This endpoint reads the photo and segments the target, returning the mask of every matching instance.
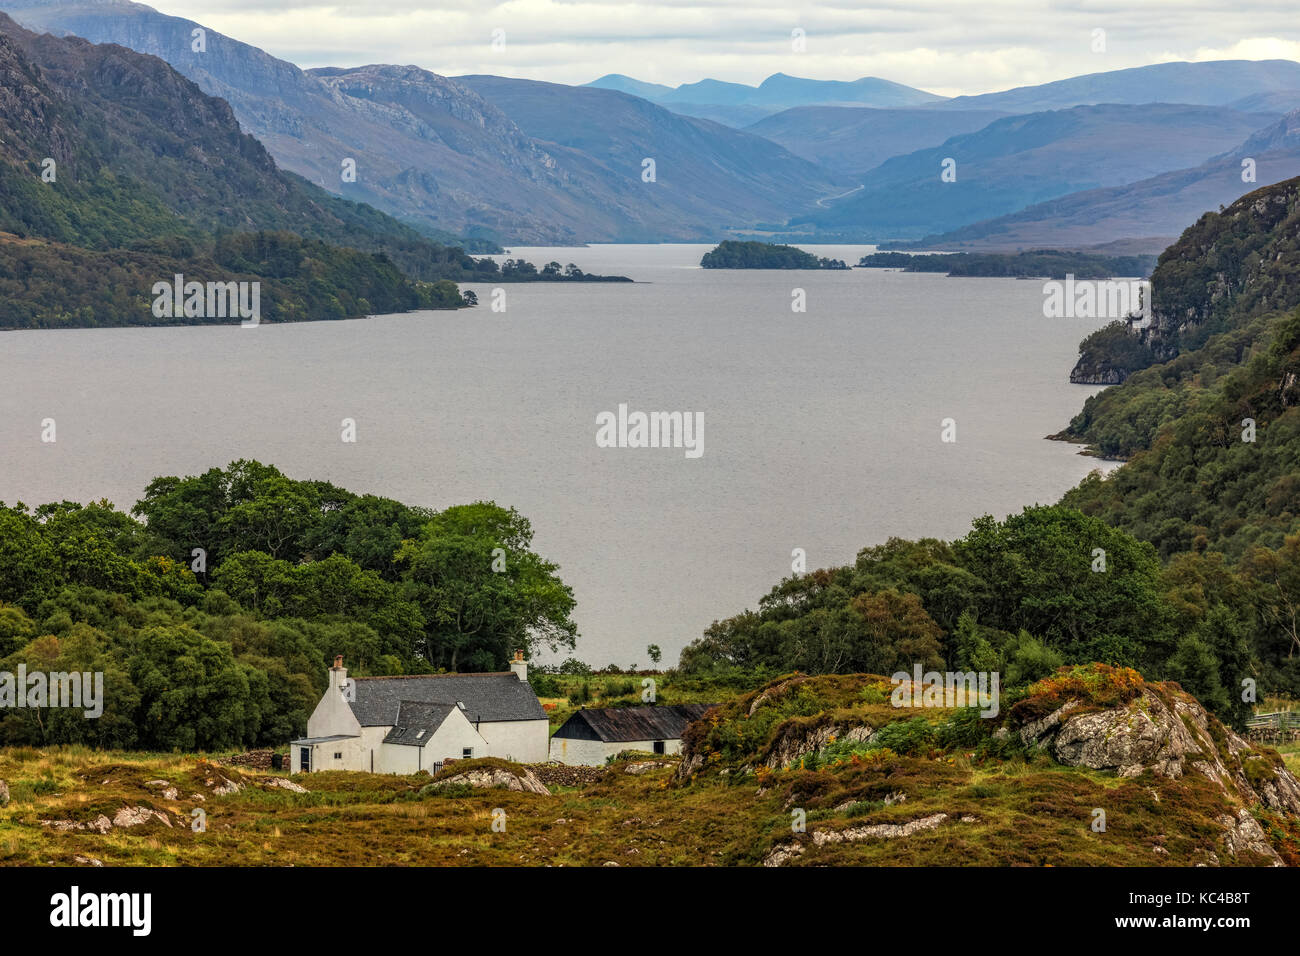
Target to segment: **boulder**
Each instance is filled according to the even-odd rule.
[[[137,806],[135,807],[124,807],[117,811],[112,821],[114,826],[122,828],[129,828],[147,823],[152,819],[156,819],[163,823],[170,828],[172,824],[167,815],[145,806]]]
[[[165,780],[153,780],[145,782],[146,787],[159,788],[163,798],[170,801],[176,801],[179,797],[178,789]]]
[[[1253,750],[1244,739],[1217,721],[1191,696],[1161,684],[1161,693],[1148,684],[1130,703],[1104,710],[1079,712],[1081,706],[1070,700],[1053,713],[1020,729],[1022,740],[1045,748],[1061,763],[1098,770],[1113,770],[1121,776],[1137,776],[1148,769],[1158,776],[1176,779],[1193,770],[1216,782],[1234,802],[1300,815],[1300,782],[1284,766]]]
[[[490,788],[550,795],[548,788],[527,768],[508,769],[504,767],[486,766],[465,771],[444,777],[422,789],[421,793],[443,787],[460,784],[478,788]]]

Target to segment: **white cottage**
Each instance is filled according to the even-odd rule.
[[[509,672],[349,678],[340,656],[329,672],[329,686],[308,721],[306,737],[290,742],[290,771],[299,772],[335,769],[407,774],[439,768],[445,760],[493,756],[526,763],[546,761],[548,754],[548,719],[527,679],[527,664],[518,652]]]
[[[598,766],[622,751],[634,750],[658,754],[677,754],[681,752],[681,738],[688,724],[699,719],[713,704],[682,704],[677,705],[643,706],[583,709],[575,713],[555,732],[550,742],[550,760],[566,764]]]

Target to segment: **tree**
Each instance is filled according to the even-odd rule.
[[[978,598],[979,620],[1006,631],[1026,630],[1062,653],[1068,661],[1094,661],[1138,667],[1151,666],[1168,658],[1173,648],[1167,610],[1161,601],[1160,566],[1153,547],[1095,518],[1064,506],[1030,507],[1000,523],[988,515],[976,520],[970,533],[953,545],[961,565],[990,586]]]
[[[135,654],[129,659],[130,679],[142,695],[136,719],[142,747],[161,750],[218,750],[239,746],[256,738],[262,716],[252,708],[253,700],[246,670],[238,666],[228,645],[218,643],[183,625],[147,627],[139,636]]]
[[[653,665],[657,668],[662,658],[662,652],[660,648],[657,644],[650,644],[647,648],[648,655]]]
[[[853,610],[862,618],[867,640],[854,654],[855,669],[887,675],[902,670],[910,671],[916,663],[926,670],[941,667],[943,662],[941,641],[943,632],[924,609],[917,595],[889,589],[873,594],[858,595],[851,603]]]
[[[487,670],[503,666],[515,650],[545,645],[553,651],[576,646],[577,629],[570,617],[575,604],[571,589],[556,576],[557,566],[531,552],[532,531],[528,521],[512,509],[504,509],[488,501],[447,509],[425,524],[418,538],[405,541],[397,553],[406,599],[418,605],[424,617],[426,641],[422,649],[427,659],[450,669]]]

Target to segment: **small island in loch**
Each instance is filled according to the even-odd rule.
[[[848,269],[847,264],[841,260],[819,257],[793,246],[752,241],[725,240],[703,256],[700,264],[704,269]]]

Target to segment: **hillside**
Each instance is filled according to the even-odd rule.
[[[1269,185],[1300,175],[1300,110],[1294,110],[1272,124],[1257,131],[1237,147],[1200,165],[1161,174],[1130,184],[1076,193],[1028,207],[1015,213],[927,237],[911,245],[921,248],[1015,249],[1047,244],[1077,248],[1123,240],[1136,240],[1144,251],[1160,252],[1206,210],[1226,206],[1262,185]],[[1255,159],[1256,183],[1242,183],[1242,160],[1247,157]]]
[[[637,236],[644,240],[669,230],[704,236],[726,227],[759,221],[779,221],[796,208],[810,208],[818,198],[837,189],[837,180],[829,173],[761,137],[704,120],[677,115],[667,109],[621,92],[489,76],[464,76],[456,80],[491,103],[552,152],[582,165],[590,182],[602,184],[605,203],[637,221]],[[645,158],[655,160],[655,182],[647,183],[641,177]]]
[[[163,58],[207,93],[227,100],[245,130],[258,138],[281,166],[334,193],[369,203],[438,236],[461,235],[541,244],[715,238],[720,228],[788,217],[822,192],[826,176],[763,140],[745,137],[707,122],[686,120],[658,107],[639,119],[636,154],[611,165],[608,153],[591,157],[574,148],[552,148],[522,128],[519,119],[462,83],[412,66],[377,65],[308,71],[207,28],[205,52],[191,51],[191,31],[200,25],[123,0],[100,3],[18,0],[10,9],[19,23],[121,45]],[[703,188],[693,188],[693,178],[679,175],[670,189],[653,193],[641,187],[641,159],[667,155],[688,169],[712,171]],[[795,168],[806,181],[764,174],[766,161]],[[555,87],[557,116],[570,108],[563,92],[596,93],[590,89]],[[356,159],[356,182],[343,182],[340,165],[346,158]],[[695,151],[706,153],[719,164],[689,165]],[[661,159],[661,182],[672,182],[669,163]],[[585,113],[585,123],[600,119],[600,110]],[[675,194],[664,209],[662,192]]]
[[[935,106],[941,109],[987,109],[1022,112],[1062,109],[1081,105],[1170,103],[1224,106],[1253,95],[1300,90],[1300,64],[1289,60],[1222,60],[1201,62],[1172,62],[1084,75],[1038,85],[985,94],[954,97]]]
[[[457,251],[429,241],[417,232],[368,207],[338,199],[280,171],[261,144],[241,131],[226,103],[206,95],[159,60],[116,47],[29,33],[0,13],[0,65],[9,76],[22,77],[0,108],[0,132],[13,147],[0,165],[6,200],[0,210],[0,230],[98,249],[171,234],[196,237],[219,230],[291,230],[305,237],[386,253],[421,278],[435,278],[473,263]],[[54,184],[40,181],[41,163],[47,156],[56,162]]]
[[[1108,343],[1084,341],[1080,364],[1117,368],[1126,380],[1089,399],[1061,437],[1088,444],[1103,454],[1132,459],[1108,479],[1092,477],[1066,496],[1065,502],[1151,540],[1163,553],[1221,551],[1280,588],[1273,600],[1284,604],[1292,599],[1300,526],[1300,488],[1295,464],[1300,458],[1300,269],[1300,178],[1251,192],[1222,212],[1207,213],[1163,254],[1152,276],[1153,312],[1151,328],[1136,334],[1146,348],[1145,361],[1135,366],[1116,365],[1105,350]],[[1295,637],[1294,621],[1282,631],[1288,644]]]
[[[791,222],[840,232],[849,228],[874,239],[919,237],[1002,215],[1070,193],[1133,182],[1229,151],[1273,119],[1266,115],[1208,107],[1152,104],[1087,106],[1002,118],[975,132],[959,135],[938,146],[895,157],[861,177],[861,190]],[[954,181],[941,180],[946,159],[955,161]]]
[[[918,715],[889,705],[890,681],[868,674],[825,677],[786,675],[751,693],[735,694],[688,729],[685,757],[630,756],[603,767],[524,766],[490,758],[459,762],[433,777],[330,772],[294,775],[252,770],[187,754],[95,753],[79,748],[16,748],[0,753],[0,773],[13,797],[0,810],[0,861],[13,865],[52,861],[72,865],[809,866],[827,865],[1072,866],[1262,866],[1300,863],[1300,786],[1274,751],[1249,747],[1177,688],[1103,669],[1065,672],[1041,682],[1009,711],[990,721],[938,706]],[[485,840],[489,816],[503,810],[510,824]],[[198,834],[188,825],[200,808],[208,825]],[[1104,832],[1093,829],[1098,806],[1107,812]]]
[[[746,131],[769,139],[795,154],[835,172],[849,175],[867,172],[890,158],[940,144],[955,136],[976,131],[1007,114],[995,111],[977,110],[947,112],[921,109],[884,109],[860,107],[804,106],[785,110],[746,127]]]
[[[463,303],[453,282],[430,286],[414,281],[489,274],[458,249],[438,245],[376,210],[333,197],[279,171],[259,142],[241,132],[226,103],[207,96],[161,61],[119,47],[29,33],[0,13],[0,68],[7,94],[0,102],[0,134],[15,147],[0,163],[0,283],[6,299],[3,327],[150,324],[173,321],[171,308],[153,309],[154,284],[181,274],[196,282],[263,282],[265,295],[258,317],[271,321],[354,317],[378,311],[457,307]],[[209,318],[252,318],[220,307]]]

